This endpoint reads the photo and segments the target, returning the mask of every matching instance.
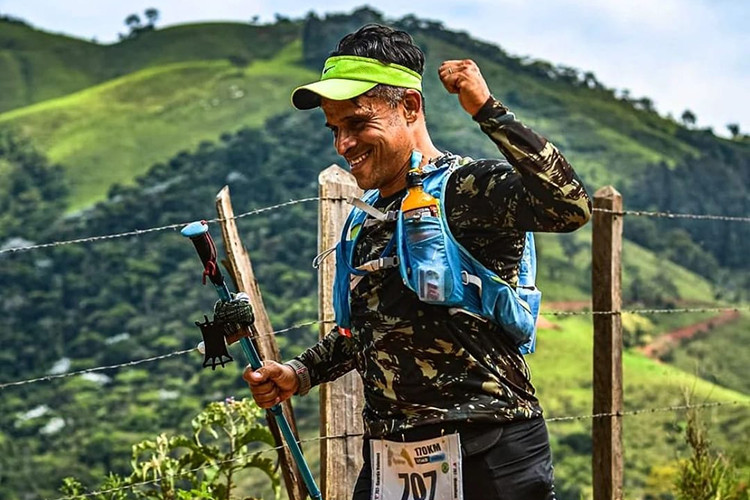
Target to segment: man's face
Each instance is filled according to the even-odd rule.
[[[334,145],[338,153],[346,159],[360,188],[365,189],[379,189],[382,196],[387,196],[396,192],[405,186],[405,175],[409,168],[409,160],[414,144],[411,131],[404,116],[402,103],[393,109],[382,98],[363,95],[353,100],[336,101],[323,98],[321,104],[326,117],[326,125],[333,131]]]

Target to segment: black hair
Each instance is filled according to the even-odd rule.
[[[349,55],[376,59],[384,63],[395,63],[406,67],[422,75],[424,71],[424,53],[414,42],[411,36],[406,31],[397,30],[387,26],[376,24],[367,24],[355,32],[349,34],[341,39],[335,51],[330,54],[332,56]]]
[[[407,32],[378,24],[367,24],[356,31],[347,35],[341,39],[336,49],[329,56],[349,55],[376,59],[384,63],[395,63],[410,69],[422,75],[424,71],[425,56],[422,51]],[[405,88],[380,84],[365,94],[367,95],[384,99],[394,109],[405,95]]]

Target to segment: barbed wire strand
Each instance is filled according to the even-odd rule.
[[[101,371],[118,369],[166,359],[186,354],[197,350],[197,348],[190,348],[152,357],[111,365],[95,367],[67,373],[50,375],[36,378],[4,383],[0,384],[0,390],[10,387],[19,386],[77,376]],[[321,323],[318,321],[311,321],[298,324],[268,333],[258,335],[257,338],[279,335],[297,329]]]
[[[671,309],[636,309],[616,311],[593,311],[589,310],[583,311],[540,311],[540,315],[560,316],[595,315],[637,314],[668,314],[691,313],[726,312],[740,312],[750,310],[750,306],[744,306],[740,307],[714,308],[693,308]]]
[[[115,239],[132,236],[139,236],[150,233],[183,227],[190,222],[179,223],[144,229],[137,229],[130,231],[105,235],[50,242],[48,243],[8,248],[0,250],[0,255],[10,253],[18,253],[32,250],[49,248],[59,246]],[[696,214],[686,214],[666,212],[654,212],[627,210],[623,211],[616,211],[594,207],[593,211],[621,215],[650,216],[659,217],[718,220],[731,221],[750,222],[750,217],[738,217]],[[289,201],[245,212],[232,217],[234,220],[302,203],[323,200],[319,197],[310,197]],[[207,219],[207,222],[221,222],[221,218]],[[344,198],[329,198],[333,200],[341,200]]]
[[[10,387],[26,385],[39,382],[43,382],[87,374],[107,370],[135,366],[146,363],[165,359],[185,354],[196,350],[196,348],[191,348],[157,356],[136,360],[126,362],[114,365],[102,366],[71,372],[60,374],[48,375],[43,377],[0,384],[0,390]]]
[[[150,233],[172,229],[182,228],[191,222],[180,223],[145,229],[137,229],[125,232],[105,235],[58,241],[41,244],[18,247],[8,248],[0,250],[0,255],[8,253],[15,253],[67,245],[115,239],[132,236],[139,236]],[[238,219],[263,213],[298,204],[314,201],[320,201],[321,197],[310,197],[296,200],[292,200],[274,205],[253,210],[233,216],[232,219]],[[214,218],[206,221],[212,223],[223,221],[221,218]]]
[[[671,213],[673,212],[644,211],[630,210],[617,211],[601,208],[594,208],[593,211],[596,212],[607,213],[622,216],[644,216],[670,218],[699,219],[697,220],[714,220],[740,222],[750,222],[750,217],[736,216],[728,216],[701,214]]]
[[[695,409],[703,409],[727,406],[743,406],[750,405],[750,401],[736,401],[710,402],[698,404],[688,404],[665,407],[647,408],[620,412],[545,418],[546,422],[550,423],[601,418],[630,416]],[[268,448],[235,458],[216,462],[184,471],[174,472],[157,478],[108,489],[57,498],[53,500],[71,500],[116,492],[157,483],[167,478],[173,478],[201,471],[205,469],[214,468],[218,465],[222,465],[242,461],[263,454],[281,450],[288,445],[283,445]],[[346,433],[337,435],[309,438],[298,440],[299,445],[312,442],[363,437],[363,433]]]
[[[673,309],[641,309],[614,311],[540,311],[540,315],[553,316],[576,316],[630,314],[666,314],[689,313],[724,312],[740,312],[750,310],[750,306],[746,307],[724,308],[695,308]],[[76,376],[106,370],[135,366],[141,364],[165,359],[185,354],[197,350],[192,348],[152,357],[113,365],[101,366],[68,373],[51,375],[30,379],[0,384],[0,390],[10,387],[18,386]],[[260,338],[280,335],[299,328],[328,323],[333,324],[333,321],[321,321],[309,321],[293,325],[287,328],[259,334],[254,338]]]

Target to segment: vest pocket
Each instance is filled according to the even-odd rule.
[[[447,244],[446,236],[439,217],[429,216],[406,218],[402,216],[399,221],[399,258],[405,284],[416,293],[421,301],[431,304],[444,305],[453,305],[461,302],[464,287],[461,282],[461,273],[460,258],[455,246]]]

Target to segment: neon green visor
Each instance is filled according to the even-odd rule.
[[[363,94],[379,84],[422,90],[421,82],[422,78],[417,72],[397,64],[387,64],[374,59],[355,56],[336,56],[326,59],[320,81],[299,87],[292,92],[292,103],[299,110],[311,109],[319,106],[321,102],[321,97],[333,100],[347,100]]]

